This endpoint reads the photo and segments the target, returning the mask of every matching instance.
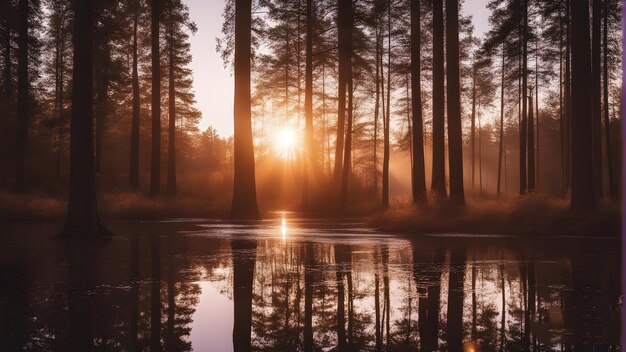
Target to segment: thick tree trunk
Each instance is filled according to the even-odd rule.
[[[130,187],[134,190],[139,190],[139,150],[140,146],[139,142],[140,134],[140,95],[139,88],[138,65],[138,26],[140,10],[139,0],[135,0],[134,5],[133,28],[132,64],[132,111],[131,134],[131,146],[129,178]]]
[[[445,96],[444,73],[444,23],[443,0],[433,0],[433,90],[432,94],[433,100],[433,155],[431,191],[438,197],[445,198],[447,192],[446,188],[445,169]]]
[[[258,219],[259,215],[257,203],[255,175],[255,166],[251,114],[251,28],[251,0],[237,0],[235,14],[235,61],[234,66],[235,72],[234,117],[234,188],[231,212],[231,217],[235,219]]]
[[[152,138],[151,169],[150,190],[150,197],[157,197],[160,193],[161,149],[161,110],[160,106],[161,90],[160,53],[159,25],[160,13],[160,0],[151,0],[152,5],[151,14],[151,53],[152,87],[151,100]]]
[[[168,73],[168,120],[169,124],[168,129],[168,162],[167,185],[166,187],[168,196],[175,196],[177,191],[177,184],[176,175],[177,171],[176,164],[176,87],[175,72],[176,64],[173,50],[174,40],[174,27],[172,16],[171,1],[169,1],[169,17],[168,22],[169,31],[168,46],[169,62]]]
[[[312,61],[313,53],[313,7],[312,0],[306,0],[306,42],[305,65],[305,133],[304,162],[304,168],[302,188],[302,203],[305,208],[309,208],[309,197],[310,187],[309,180],[315,169],[313,163],[316,155],[315,151],[313,129],[313,65]]]
[[[73,78],[70,153],[70,167],[69,194],[67,216],[64,229],[59,235],[60,237],[73,238],[100,237],[111,235],[108,231],[100,225],[98,216],[95,181],[93,113],[93,35],[94,21],[93,0],[75,1],[74,28]]]
[[[341,183],[341,206],[346,207],[348,203],[348,192],[349,182],[352,165],[351,159],[352,153],[352,136],[353,114],[353,88],[352,65],[352,46],[353,16],[352,0],[342,0],[340,3],[341,15],[340,22],[343,27],[342,47],[344,56],[343,61],[345,78],[347,81],[347,93],[348,97],[347,106],[347,125],[345,131],[345,143],[343,159]]]
[[[502,52],[501,74],[500,111],[499,150],[498,151],[498,169],[497,192],[497,196],[500,197],[501,193],[502,167],[503,157],[504,135],[504,94],[505,72],[505,49],[503,43]]]
[[[609,107],[609,72],[608,49],[608,4],[609,0],[604,0],[603,47],[603,59],[604,63],[603,68],[603,76],[604,124],[605,134],[606,156],[608,169],[609,191],[609,195],[613,198],[617,198],[617,190],[614,173],[610,128]]]
[[[465,201],[463,181],[462,123],[461,118],[460,85],[459,42],[459,5],[458,0],[446,0],[446,42],[447,48],[446,52],[447,64],[447,101],[448,123],[449,153],[450,187],[450,200],[457,205],[464,205]]]
[[[24,192],[26,188],[26,153],[28,141],[28,128],[30,120],[29,97],[30,96],[29,89],[30,84],[29,80],[28,55],[28,33],[29,7],[28,0],[19,0],[18,7],[18,42],[17,93],[17,127],[16,144],[15,167],[15,190],[18,192]]]
[[[412,137],[412,153],[413,157],[412,170],[412,182],[413,202],[417,203],[426,202],[425,162],[424,149],[423,122],[421,92],[421,42],[420,5],[420,1],[410,1],[411,11],[411,85]]]
[[[602,144],[602,108],[601,103],[602,89],[601,76],[602,78],[601,49],[601,19],[602,7],[601,0],[592,0],[592,26],[591,59],[592,67],[591,90],[592,113],[593,149],[593,167],[594,187],[597,199],[603,198],[603,169],[604,165],[603,161]]]
[[[577,211],[590,211],[596,209],[595,189],[593,180],[594,170],[593,156],[592,113],[591,109],[592,97],[592,90],[589,84],[591,80],[591,55],[589,37],[589,0],[576,0],[571,2],[572,28],[572,38],[577,38],[572,44],[572,141],[571,145],[572,167],[572,190],[571,209]]]

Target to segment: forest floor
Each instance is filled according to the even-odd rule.
[[[621,203],[617,201],[602,201],[595,212],[584,214],[571,212],[567,201],[554,199],[542,196],[526,196],[528,197],[505,200],[469,200],[466,207],[459,209],[444,204],[425,207],[418,207],[407,204],[402,207],[395,207],[372,218],[370,225],[380,230],[410,234],[460,234],[493,235],[526,235],[543,236],[566,235],[600,235],[619,236],[621,232]]]
[[[348,211],[338,211],[330,213],[326,211],[310,213],[298,212],[294,213],[297,217],[344,218],[348,217],[369,218],[368,225],[378,230],[412,235],[423,234],[529,235],[543,236],[560,235],[603,235],[616,236],[621,233],[621,203],[617,201],[602,201],[596,212],[583,214],[571,212],[567,201],[537,195],[505,200],[469,198],[465,208],[455,208],[445,203],[416,207],[407,200],[395,200],[389,210],[381,212],[375,202],[368,201],[353,207]],[[99,213],[104,220],[152,220],[182,218],[202,218],[223,219],[228,217],[229,203],[226,199],[210,199],[204,196],[182,195],[175,198],[162,197],[154,199],[138,193],[121,192],[117,193],[103,193],[99,198]],[[65,218],[67,204],[65,200],[40,193],[19,194],[0,192],[0,220],[37,221],[59,221]]]

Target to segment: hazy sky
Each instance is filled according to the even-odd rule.
[[[192,19],[198,25],[198,31],[191,39],[191,50],[193,57],[191,67],[194,73],[194,84],[196,95],[197,105],[203,116],[200,127],[203,131],[209,126],[213,126],[221,136],[226,137],[232,135],[233,129],[232,117],[233,103],[233,81],[229,70],[225,69],[221,57],[215,52],[216,38],[220,35],[222,22],[221,16],[224,4],[224,0],[186,0],[189,6]],[[464,12],[473,16],[474,25],[476,29],[475,34],[480,37],[488,28],[486,5],[489,0],[466,0],[464,6]]]

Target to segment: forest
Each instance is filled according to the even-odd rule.
[[[442,216],[459,213],[498,217],[504,208],[508,217],[555,215],[565,221],[574,213],[594,214],[590,223],[611,223],[601,228],[611,233],[617,229],[621,172],[621,3],[616,0],[569,1],[517,0],[491,0],[483,10],[490,26],[484,34],[476,34],[472,17],[465,10],[472,2],[433,0],[345,0],[225,1],[222,30],[215,47],[234,80],[234,115],[216,118],[234,120],[234,136],[221,136],[215,128],[200,129],[202,113],[197,107],[190,47],[199,25],[191,20],[190,7],[182,0],[89,1],[77,3],[67,0],[3,0],[2,54],[1,184],[2,211],[5,218],[63,218],[66,203],[68,222],[102,230],[98,204],[105,218],[228,217],[235,219],[257,219],[274,210],[290,210],[308,214],[374,215],[381,226],[406,226],[419,233],[420,227],[433,229]]]

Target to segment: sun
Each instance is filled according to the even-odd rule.
[[[275,147],[277,155],[284,160],[291,160],[295,159],[297,150],[297,133],[290,128],[286,127],[278,131],[275,138]]]

